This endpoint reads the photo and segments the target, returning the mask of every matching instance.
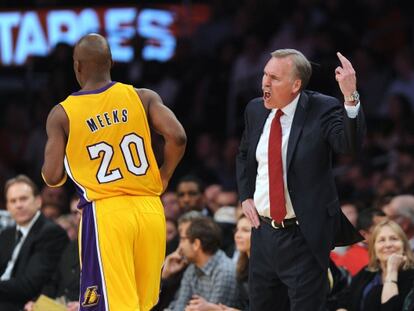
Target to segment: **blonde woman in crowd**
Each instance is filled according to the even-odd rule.
[[[369,253],[369,264],[354,277],[351,283],[348,293],[343,298],[340,304],[340,311],[346,310],[351,311],[390,310],[401,310],[405,297],[413,285],[414,275],[414,256],[412,251],[409,246],[408,240],[405,234],[401,228],[396,222],[389,220],[385,220],[377,225],[374,229],[370,238],[368,247]]]

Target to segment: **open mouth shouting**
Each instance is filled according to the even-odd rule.
[[[263,93],[263,97],[264,101],[269,101],[271,97],[271,93],[268,91],[264,90]]]

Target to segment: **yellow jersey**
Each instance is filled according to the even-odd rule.
[[[68,96],[61,104],[65,111],[69,120],[69,134],[65,154],[65,168],[69,176],[81,190],[84,198],[89,201],[122,195],[151,196],[160,196],[162,189],[162,183],[157,163],[151,145],[151,135],[145,110],[139,97],[133,86],[117,82],[113,82],[100,89],[92,91],[79,91]]]

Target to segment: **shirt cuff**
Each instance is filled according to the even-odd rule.
[[[358,102],[357,105],[353,106],[347,105],[345,103],[345,109],[348,117],[351,118],[356,118],[358,114],[360,106],[360,102]]]

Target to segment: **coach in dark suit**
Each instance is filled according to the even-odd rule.
[[[16,226],[4,230],[0,235],[0,310],[14,311],[21,310],[27,301],[35,299],[43,287],[50,279],[55,269],[64,248],[68,241],[67,233],[56,224],[45,218],[40,212],[41,201],[35,184],[27,176],[20,175],[7,182],[5,186],[6,206],[12,217],[16,222]]]
[[[265,67],[262,84],[263,98],[254,99],[247,105],[245,113],[245,127],[237,159],[237,175],[240,198],[244,212],[253,225],[249,277],[250,311],[272,310],[286,302],[286,287],[289,297],[291,310],[324,310],[328,287],[327,272],[330,250],[335,246],[352,244],[362,239],[340,210],[339,202],[332,169],[332,152],[356,154],[361,145],[365,129],[364,119],[356,87],[356,75],[351,63],[338,52],[340,64],[335,71],[335,77],[344,96],[344,103],[323,94],[304,90],[311,76],[311,65],[302,53],[294,49],[275,50]]]

